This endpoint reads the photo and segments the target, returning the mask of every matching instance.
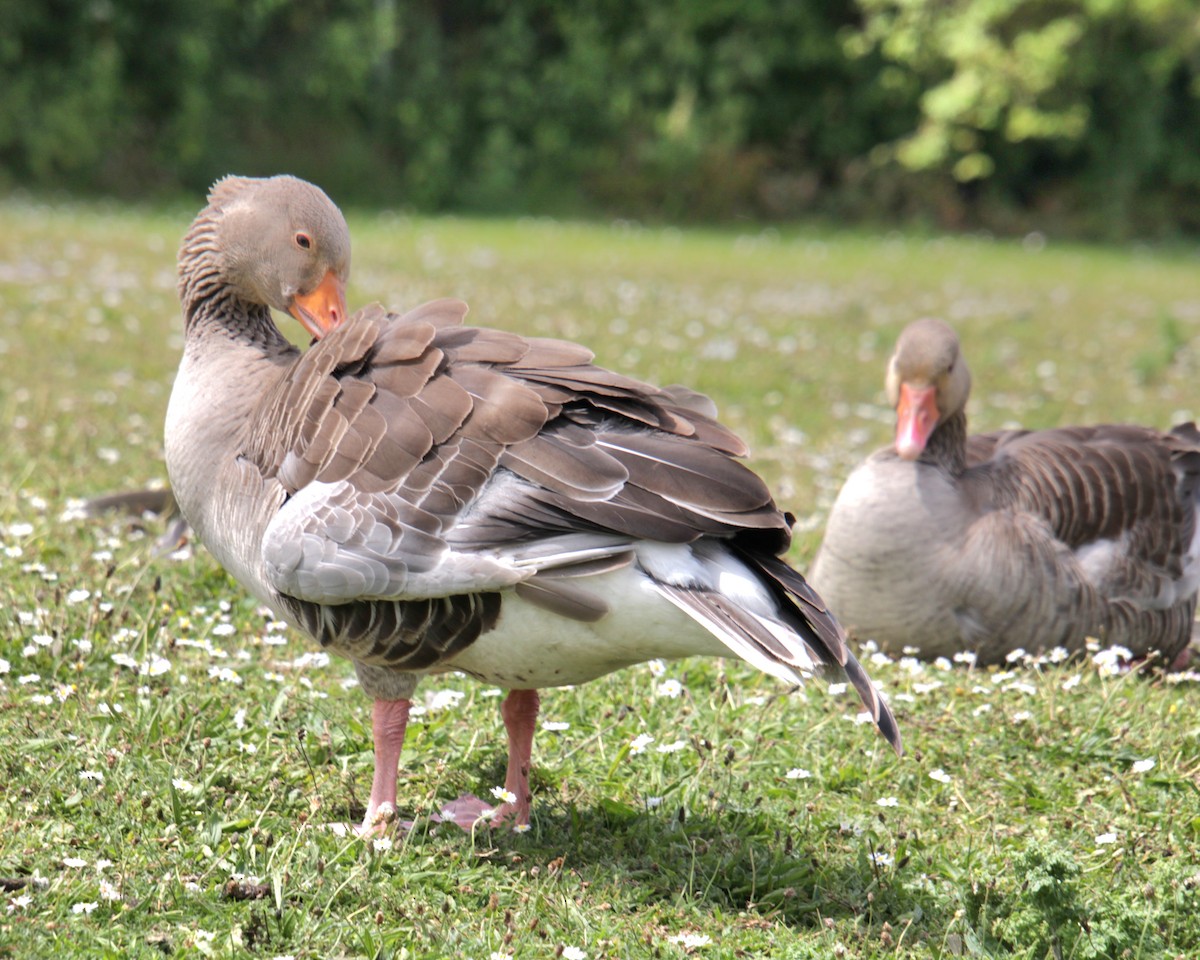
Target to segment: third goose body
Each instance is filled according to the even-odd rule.
[[[996,662],[1018,647],[1035,654],[1060,646],[1075,652],[1090,636],[1140,655],[1156,650],[1169,664],[1190,640],[1200,578],[1200,525],[1196,522],[1200,481],[1200,436],[1190,423],[1167,433],[1128,424],[1029,431],[1017,430],[968,437],[965,410],[971,379],[954,330],[929,318],[912,324],[902,332],[887,371],[888,396],[897,410],[895,443],[876,453],[851,474],[835,502],[810,579],[851,634],[895,653],[914,646],[927,658],[971,651],[983,662]]]

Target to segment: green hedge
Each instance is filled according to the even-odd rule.
[[[847,217],[924,216],[950,225],[983,222],[1016,228],[1045,219],[1095,233],[1200,227],[1200,29],[1192,0],[667,0],[617,3],[613,0],[206,0],[0,0],[0,184],[135,196],[200,190],[220,174],[289,171],[318,180],[342,201],[475,211],[604,213],[669,218],[788,217],[815,212]]]

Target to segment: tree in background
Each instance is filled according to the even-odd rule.
[[[917,93],[921,120],[908,135],[876,149],[877,159],[895,160],[912,171],[946,171],[961,185],[991,185],[991,195],[1010,204],[1027,200],[1091,211],[1097,228],[1144,227],[1175,216],[1194,231],[1200,225],[1200,10],[1192,0],[857,0],[865,15],[864,27],[846,39],[850,56],[880,53],[892,64],[889,83]]]
[[[662,0],[55,0],[33,3],[0,2],[0,184],[135,196],[199,191],[223,173],[265,174],[286,170],[321,183],[343,202],[408,205],[421,210],[596,213],[663,218],[791,217],[816,213],[846,219],[924,218],[941,224],[1019,229],[1061,221],[1083,233],[1200,229],[1200,34],[1194,0]]]

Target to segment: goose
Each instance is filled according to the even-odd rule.
[[[219,179],[183,240],[179,256],[179,289],[186,337],[165,423],[165,456],[172,489],[183,517],[216,560],[258,600],[327,650],[349,658],[372,705],[375,772],[361,832],[383,829],[395,810],[399,759],[415,687],[428,674],[458,671],[509,691],[500,708],[509,743],[505,801],[489,811],[493,821],[525,827],[531,812],[529,773],[540,688],[582,683],[637,662],[694,655],[733,656],[793,685],[824,665],[851,681],[883,736],[900,752],[902,743],[893,714],[845,643],[844,633],[818,596],[783,558],[791,528],[760,478],[740,462],[746,445],[717,421],[711,400],[682,387],[657,388],[599,367],[583,345],[465,325],[466,304],[443,298],[396,315],[375,304],[348,316],[344,294],[350,266],[350,236],[341,212],[320,188],[293,177]],[[491,806],[468,794],[442,809],[446,819],[467,829]],[[271,309],[292,315],[316,341],[302,353],[275,326]]]
[[[1165,432],[1134,425],[1076,426],[1036,431],[1012,430],[968,437],[965,409],[972,380],[956,332],[943,321],[927,317],[904,328],[887,368],[886,391],[896,411],[895,440],[852,471],[836,498],[809,579],[853,638],[873,641],[890,654],[916,647],[927,658],[973,653],[981,664],[999,662],[1020,649],[1031,655],[1062,649],[1078,653],[1090,637],[1139,657],[1156,652],[1168,666],[1190,641],[1200,579],[1200,434],[1192,423]]]
[[[152,554],[157,557],[167,556],[184,546],[188,541],[190,533],[187,523],[180,515],[172,493],[169,488],[154,487],[120,491],[91,498],[83,502],[82,511],[86,517],[98,517],[110,513],[122,514],[136,522],[148,515],[157,515],[166,522],[165,528],[153,545]]]

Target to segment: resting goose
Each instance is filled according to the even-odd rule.
[[[1156,650],[1169,665],[1190,640],[1200,578],[1200,545],[1197,506],[1200,483],[1200,435],[1191,423],[1165,433],[1138,426],[1111,425],[1030,431],[1015,430],[968,437],[965,411],[971,380],[955,331],[941,321],[925,318],[904,329],[887,369],[887,392],[898,413],[894,445],[877,452],[851,474],[835,501],[810,579],[850,634],[896,654],[911,646],[930,658],[969,651],[983,663],[999,661],[1018,647],[1034,654],[1061,647],[1077,652],[1090,636],[1140,656]]]
[[[350,262],[349,232],[338,209],[317,187],[287,176],[260,180],[229,177],[218,182],[184,239],[178,262],[186,344],[167,413],[165,450],[171,482],[180,510],[215,558],[257,598],[323,646],[350,659],[373,706],[375,772],[363,830],[378,826],[381,809],[395,803],[398,762],[414,688],[425,674],[457,670],[511,691],[500,709],[510,738],[506,789],[516,798],[498,808],[493,819],[527,823],[531,748],[540,687],[581,683],[645,659],[702,655],[735,656],[791,684],[822,664],[848,676],[886,739],[901,749],[893,715],[845,644],[844,633],[800,575],[779,558],[790,542],[789,524],[758,477],[735,459],[746,454],[744,443],[717,422],[708,399],[682,388],[658,389],[593,365],[591,352],[576,344],[466,326],[462,302],[441,299],[397,316],[376,305],[347,318],[344,293]],[[292,314],[318,341],[303,354],[286,341],[272,321],[271,308]],[[450,818],[466,827],[484,804],[469,796],[450,808]]]

